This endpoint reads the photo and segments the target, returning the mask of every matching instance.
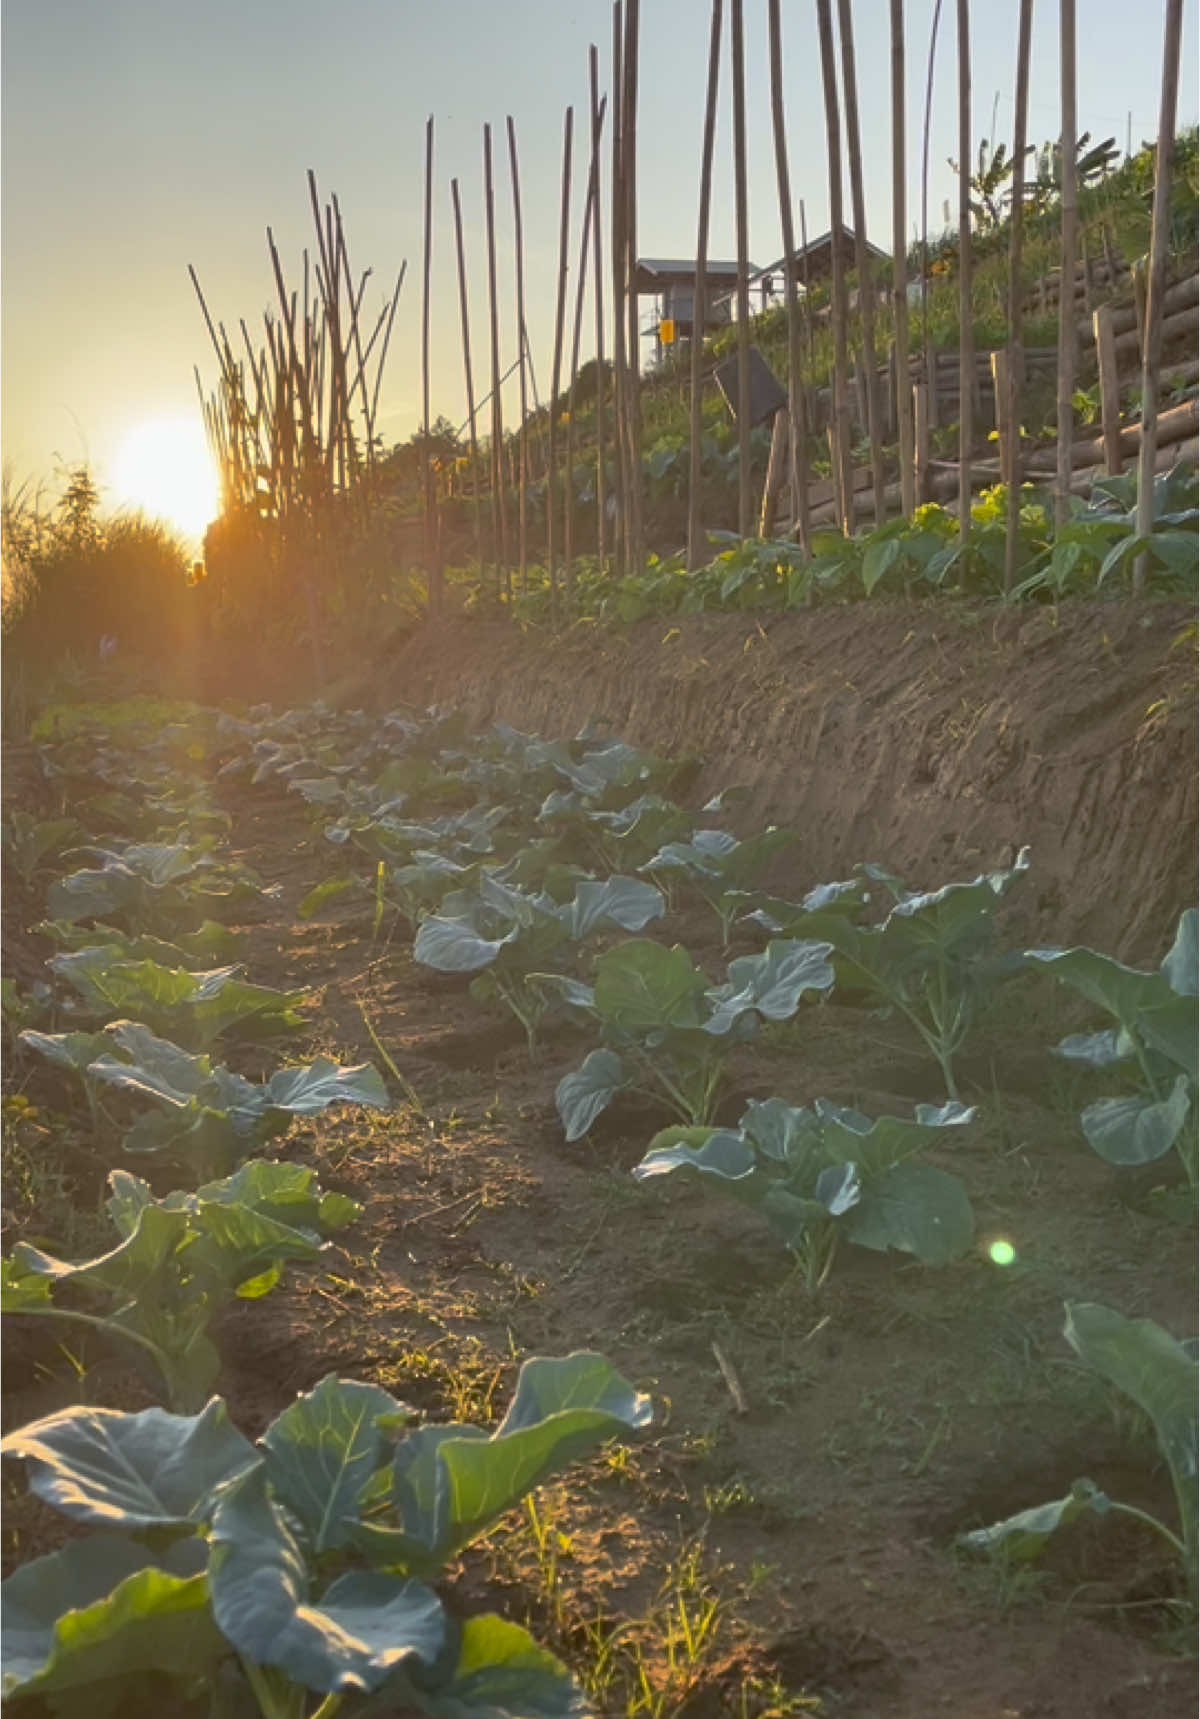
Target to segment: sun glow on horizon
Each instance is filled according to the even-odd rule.
[[[130,432],[122,443],[115,462],[115,486],[119,503],[140,507],[147,515],[160,520],[197,542],[219,511],[219,488],[217,472],[201,425],[195,419],[175,418],[147,421]]]

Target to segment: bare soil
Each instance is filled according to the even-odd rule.
[[[541,1499],[559,1554],[551,1575],[520,1518],[468,1556],[461,1578],[473,1600],[531,1618],[545,1640],[582,1664],[588,1622],[632,1622],[653,1676],[691,1719],[810,1712],[836,1719],[1166,1719],[1196,1711],[1196,1666],[1169,1651],[1162,1604],[1176,1580],[1150,1536],[1105,1525],[1064,1535],[1041,1579],[1000,1578],[954,1550],[956,1532],[1063,1493],[1079,1475],[1170,1520],[1174,1504],[1148,1428],[1078,1367],[1061,1335],[1064,1299],[1099,1301],[1188,1335],[1195,1325],[1195,1234],[1162,1211],[1171,1169],[1118,1174],[1092,1155],[1077,1129],[1081,1084],[1046,1048],[1081,1021],[1049,983],[1003,990],[961,1060],[964,1095],[982,1114],[955,1149],[930,1156],[965,1180],[979,1221],[978,1250],[942,1272],[846,1249],[817,1301],[797,1287],[786,1252],[752,1216],[686,1187],[639,1188],[628,1174],[664,1115],[618,1105],[585,1142],[563,1145],[553,1087],[588,1047],[572,1029],[549,1031],[531,1060],[519,1029],[469,1000],[465,983],[415,966],[402,921],[371,945],[370,919],[349,909],[303,924],[295,907],[319,873],[319,844],[294,797],[261,787],[230,798],[237,855],[285,888],[277,919],[251,929],[250,977],[309,991],[312,1037],[292,1051],[377,1060],[376,1034],[409,1087],[390,1116],[348,1115],[295,1129],[283,1146],[366,1208],[326,1268],[230,1315],[221,1330],[225,1390],[237,1421],[253,1433],[329,1370],[378,1381],[433,1417],[495,1418],[524,1355],[598,1347],[657,1402],[655,1429],[627,1456],[594,1461]],[[353,690],[357,701],[458,704],[480,725],[498,717],[551,736],[603,718],[621,738],[699,760],[694,803],[737,781],[752,790],[740,820],[794,824],[804,840],[773,882],[797,893],[871,858],[928,887],[973,874],[1031,843],[1034,869],[1004,926],[1009,942],[1084,940],[1143,963],[1157,960],[1196,889],[1195,673],[1188,610],[1089,606],[1000,615],[940,607],[831,611],[787,619],[715,618],[548,641],[466,621],[413,637]],[[883,1113],[941,1096],[937,1071],[893,1024],[835,997],[742,1052],[721,1113],[735,1120],[746,1097],[828,1098]],[[643,1630],[668,1569],[683,1557],[720,1602],[714,1646],[687,1675],[671,1674],[661,1631]],[[697,908],[669,918],[664,930],[717,978],[724,960],[712,918]],[[6,1532],[5,1554],[25,1557],[53,1530],[23,1505]],[[94,1394],[134,1407],[140,1386],[126,1374],[100,1371]],[[56,1361],[19,1343],[18,1401]],[[19,1079],[41,1103],[57,1103],[51,1071],[20,1066]],[[1002,1235],[1017,1248],[1012,1267],[993,1265],[986,1244]],[[735,1402],[716,1351],[735,1372],[745,1405]],[[603,1710],[627,1711],[615,1684]]]

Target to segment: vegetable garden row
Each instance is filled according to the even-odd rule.
[[[306,806],[314,877],[299,914],[354,913],[377,946],[384,921],[407,923],[415,963],[519,1021],[533,1063],[550,1034],[574,1039],[577,1065],[556,1083],[564,1153],[578,1152],[605,1112],[661,1115],[632,1172],[650,1201],[667,1178],[733,1197],[762,1220],[806,1305],[818,1309],[845,1249],[907,1256],[921,1267],[950,1268],[977,1247],[970,1186],[947,1166],[985,1107],[962,1102],[963,1063],[1002,991],[1055,984],[1082,999],[1084,1029],[1045,1049],[1091,1081],[1080,1139],[1121,1171],[1162,1161],[1169,1188],[1160,1224],[1194,1223],[1197,1189],[1197,912],[1186,910],[1157,970],[1140,971],[1089,948],[1010,948],[1003,928],[1037,856],[919,892],[873,860],[783,898],[773,886],[801,846],[798,833],[773,827],[736,835],[737,788],[690,810],[686,768],[593,733],[547,742],[499,725],[479,737],[444,710],[372,716],[320,706],[282,713],[181,710],[157,724],[79,707],[46,724],[41,754],[51,791],[73,816],[12,815],[5,826],[7,864],[47,905],[37,933],[54,947],[44,983],[5,982],[5,1019],[19,1068],[49,1066],[74,1087],[96,1147],[111,1150],[108,1250],[78,1262],[22,1239],[3,1260],[3,1311],[110,1335],[137,1357],[163,1406],[130,1413],[80,1404],[7,1433],[3,1452],[24,1461],[31,1491],[92,1533],[19,1567],[5,1582],[5,1693],[49,1699],[57,1713],[164,1698],[173,1710],[289,1716],[409,1709],[459,1716],[589,1711],[590,1702],[560,1661],[496,1613],[460,1617],[445,1587],[458,1555],[527,1493],[590,1449],[650,1424],[652,1403],[597,1353],[527,1359],[500,1426],[424,1423],[379,1383],[330,1375],[282,1409],[253,1444],[215,1396],[223,1361],[213,1333],[233,1303],[267,1297],[289,1266],[312,1266],[363,1217],[361,1203],[322,1187],[315,1169],[265,1153],[296,1120],[345,1104],[384,1112],[412,1098],[397,1058],[377,1039],[379,1066],[278,1062],[272,1046],[304,1027],[305,994],[248,982],[240,956],[248,922],[273,910],[273,891],[231,855],[223,793],[287,790]],[[1197,1597],[1196,1349],[1150,1320],[1084,1299],[1067,1305],[1065,1335],[1076,1356],[1151,1421],[1179,1511],[1166,1521],[1080,1477],[1065,1495],[958,1536],[965,1551],[1019,1566],[1079,1516],[1134,1519],[1167,1548],[1175,1608],[1194,1616]],[[864,1015],[898,1025],[919,1061],[927,1099],[910,1115],[866,1114],[805,1089],[805,1032],[847,1004],[850,1035]],[[775,1074],[776,1090],[729,1117],[741,1052],[752,1042]],[[702,951],[671,934],[711,915]]]

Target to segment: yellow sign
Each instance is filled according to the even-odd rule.
[[[659,333],[660,342],[663,346],[674,344],[676,340],[676,322],[672,319],[665,319],[660,322]]]

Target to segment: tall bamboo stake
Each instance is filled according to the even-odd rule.
[[[788,339],[788,412],[789,464],[793,528],[797,530],[799,543],[807,554],[810,546],[808,495],[808,426],[801,363],[801,331],[795,279],[794,232],[792,221],[790,181],[783,100],[783,77],[780,8],[779,0],[769,0],[769,44],[772,116],[782,239],[784,247],[784,278]]]
[[[526,592],[528,581],[527,494],[530,475],[527,419],[528,411],[526,378],[528,345],[525,323],[524,256],[519,167],[514,120],[510,114],[506,119],[514,211],[514,247],[515,251],[520,414],[518,508],[518,567],[521,592]]]
[[[1014,123],[1012,195],[1009,266],[1009,314],[1008,417],[1010,440],[1004,581],[1006,594],[1013,588],[1019,549],[1020,490],[1023,473],[1021,450],[1021,390],[1023,367],[1021,320],[1021,270],[1024,216],[1024,176],[1033,0],[1020,0]]]
[[[712,0],[712,9],[702,153],[695,279],[692,310],[691,353],[691,377],[687,559],[688,571],[695,571],[705,560],[705,544],[701,515],[702,367],[707,308],[707,258],[723,7],[722,0]]]
[[[1182,0],[1167,0],[1164,33],[1164,48],[1159,127],[1153,201],[1150,274],[1148,285],[1142,375],[1141,443],[1138,465],[1137,533],[1147,538],[1153,531],[1153,481],[1157,443],[1157,408],[1162,338],[1163,298],[1166,287],[1170,186],[1179,75],[1182,23]],[[1144,589],[1148,557],[1140,554],[1134,570],[1133,585],[1136,595]]]
[[[593,225],[597,218],[597,202],[599,167],[599,147],[606,103],[604,99],[593,120],[591,158],[582,227],[569,367],[567,415],[566,476],[564,503],[564,551],[567,608],[570,613],[574,592],[573,553],[573,531],[575,496],[573,480],[574,462],[574,428],[575,396],[583,322],[583,312]]]
[[[616,498],[615,557],[616,571],[621,572],[630,568],[628,513],[630,487],[628,469],[628,440],[626,420],[626,253],[625,227],[626,205],[622,190],[622,146],[623,122],[622,75],[623,51],[623,0],[613,0],[612,78],[612,153],[611,178],[612,224],[610,255],[612,273],[614,338],[613,359],[615,470]]]
[[[556,463],[556,435],[559,400],[568,264],[573,109],[569,105],[565,112],[563,146],[559,252],[554,349],[549,409],[549,463],[547,477],[546,539],[547,547],[547,563],[552,613],[558,613],[558,587],[555,563]]]
[[[1076,27],[1075,0],[1060,0],[1061,156],[1061,252],[1057,384],[1057,415],[1058,449],[1055,500],[1055,523],[1060,526],[1069,518],[1072,475],[1073,409],[1077,335],[1073,285],[1077,221],[1076,141],[1077,137],[1076,85]]]
[[[607,522],[606,518],[607,500],[604,351],[604,306],[602,208],[602,189],[598,139],[593,159],[595,194],[593,216],[593,273],[594,281],[596,390],[595,401],[595,429],[597,452],[596,482],[597,527],[597,562],[603,568],[606,555]],[[600,104],[598,85],[598,53],[595,44],[589,47],[589,82],[591,115],[594,137],[599,124]]]
[[[491,372],[491,446],[492,502],[495,542],[497,597],[502,583],[511,598],[511,571],[509,566],[503,454],[503,424],[501,392],[498,303],[495,236],[495,208],[490,124],[483,127],[485,192],[485,221],[488,264]]]
[[[800,199],[799,207],[801,234],[801,278],[804,294],[804,322],[807,350],[808,365],[810,376],[815,372],[815,355],[812,312],[810,298],[810,277],[805,203],[804,199]]]
[[[905,171],[906,161],[905,90],[905,45],[903,0],[890,0],[892,97],[893,213],[893,311],[895,342],[895,393],[899,447],[901,511],[909,519],[915,510],[914,445],[909,360]]]
[[[748,202],[746,150],[744,41],[742,0],[731,0],[731,46],[737,252],[737,420],[739,459],[739,534],[744,539],[752,532],[752,510],[750,426],[751,395],[750,374],[750,311],[748,269]]]
[[[843,224],[840,125],[831,18],[830,0],[816,0],[826,118],[828,166],[830,193],[832,289],[831,318],[834,338],[833,427],[834,464],[839,477],[843,531],[851,536],[854,525],[854,497],[850,461],[846,292],[842,254]]]
[[[928,303],[929,262],[928,257],[928,193],[932,98],[936,47],[943,0],[936,0],[931,26],[927,71],[923,136],[921,208],[921,303],[923,374],[928,392],[928,409],[935,415],[937,389],[936,362],[931,355],[929,334]],[[963,171],[969,172],[969,161],[961,164]]]
[[[838,0],[838,6],[848,158],[855,229],[855,253],[859,287],[859,306],[863,351],[863,380],[866,398],[866,421],[870,441],[874,516],[876,524],[882,524],[885,511],[885,478],[883,458],[883,436],[878,389],[877,364],[875,348],[875,309],[874,286],[865,230],[866,223],[852,17],[850,0]]]
[[[451,180],[451,188],[455,228],[465,379],[469,420],[469,443],[472,468],[473,510],[476,558],[482,575],[483,558],[481,526],[478,457],[474,391],[471,359],[468,302],[458,179]]]
[[[621,148],[621,168],[625,213],[626,279],[628,283],[627,307],[629,331],[626,359],[625,417],[627,426],[629,483],[628,504],[630,562],[634,571],[640,570],[645,562],[642,460],[642,418],[640,388],[640,355],[639,302],[636,284],[637,258],[637,121],[640,26],[640,0],[625,0]]]
[[[421,358],[422,366],[422,424],[424,443],[422,459],[425,557],[431,610],[438,615],[442,612],[444,595],[441,566],[435,543],[436,529],[432,465],[429,446],[430,424],[430,323],[432,235],[432,191],[434,120],[431,114],[427,122],[426,135]]]
[[[959,174],[959,489],[958,515],[961,541],[965,544],[971,528],[971,493],[970,466],[973,435],[972,408],[975,373],[971,320],[971,282],[972,276],[969,160],[971,147],[971,79],[969,25],[969,0],[957,0],[959,156],[962,167]]]

